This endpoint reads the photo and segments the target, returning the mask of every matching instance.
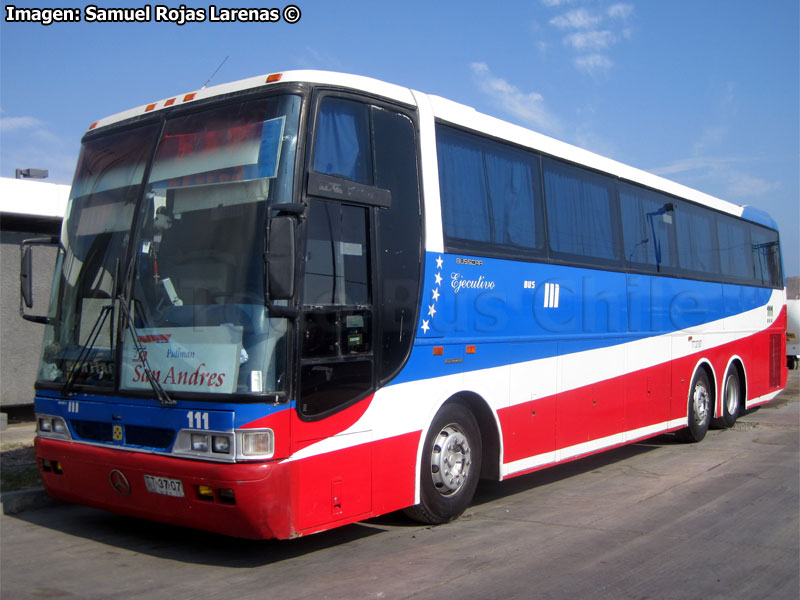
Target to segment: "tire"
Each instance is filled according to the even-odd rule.
[[[711,422],[714,402],[710,384],[705,369],[699,368],[692,381],[690,388],[688,408],[688,427],[677,432],[679,438],[687,442],[699,442],[705,437]]]
[[[723,403],[723,411],[722,422],[725,428],[730,428],[734,426],[738,417],[741,412],[743,407],[741,389],[738,371],[735,366],[731,366],[724,380],[722,397]]]
[[[404,510],[411,519],[430,524],[439,524],[449,522],[461,515],[473,499],[481,472],[481,440],[478,426],[471,411],[460,403],[450,403],[443,406],[432,422],[423,447],[420,475],[420,504]]]

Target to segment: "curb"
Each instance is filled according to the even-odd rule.
[[[57,505],[61,503],[50,497],[43,488],[33,488],[33,489],[5,492],[0,495],[0,503],[2,503],[3,514],[8,515],[18,514],[28,510],[34,510]]]

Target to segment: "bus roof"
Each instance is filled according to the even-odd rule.
[[[777,229],[775,222],[763,211],[734,204],[653,174],[519,126],[479,112],[473,108],[438,96],[422,94],[407,88],[368,77],[334,72],[313,70],[296,70],[263,75],[180,94],[103,118],[90,126],[89,131],[169,107],[255,88],[289,82],[336,86],[362,91],[402,103],[415,106],[426,97],[430,104],[435,118],[556,157],[582,165],[636,183],[705,205],[720,211],[744,218],[768,227]]]
[[[290,82],[319,84],[351,88],[368,92],[396,101],[415,106],[414,98],[410,89],[367,77],[326,71],[306,70],[295,70],[262,75],[237,81],[200,89],[192,92],[179,94],[109,116],[90,125],[89,131],[169,107],[273,84]]]

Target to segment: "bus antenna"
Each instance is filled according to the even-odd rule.
[[[217,73],[222,67],[227,60],[228,60],[229,56],[226,56],[217,68],[211,75],[201,88],[201,89],[205,89],[210,82]]]

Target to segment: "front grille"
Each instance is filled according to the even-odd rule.
[[[129,425],[125,427],[125,440],[126,444],[151,448],[166,449],[171,445],[175,435],[174,430],[158,428]]]
[[[170,429],[131,425],[124,425],[124,441],[126,445],[160,449],[168,449],[175,438],[175,432]],[[88,441],[104,443],[113,443],[113,427],[111,423],[98,422],[72,419],[71,423],[73,430],[79,439]]]
[[[112,427],[110,423],[97,422],[81,420],[71,420],[71,424],[74,432],[81,439],[98,442],[109,443],[113,442],[113,436]]]

